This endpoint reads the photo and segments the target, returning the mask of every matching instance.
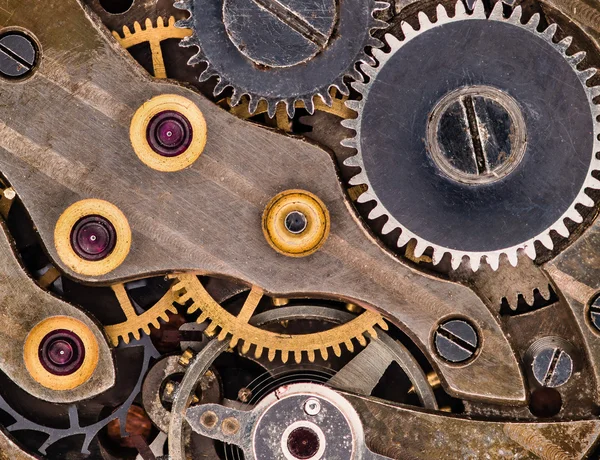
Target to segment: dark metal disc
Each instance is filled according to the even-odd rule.
[[[380,202],[401,224],[428,242],[450,249],[478,252],[499,250],[518,245],[535,237],[553,225],[574,202],[586,178],[593,155],[593,118],[586,93],[575,71],[560,52],[542,38],[523,28],[499,21],[471,19],[435,27],[404,44],[379,71],[365,101],[362,115],[360,146],[367,176]],[[438,100],[453,90],[470,85],[485,85],[500,89],[514,98],[521,108],[527,130],[527,147],[523,160],[506,178],[490,184],[472,185],[455,182],[439,171],[426,148],[426,129],[428,117]]]

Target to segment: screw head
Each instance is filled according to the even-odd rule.
[[[334,31],[337,15],[337,2],[332,0],[226,0],[223,3],[223,18],[228,37],[240,53],[257,65],[272,67],[288,67],[307,61],[327,47]],[[277,52],[274,52],[273,43],[278,43]]]
[[[533,358],[532,367],[533,374],[538,383],[543,386],[549,388],[555,388],[564,385],[571,378],[573,371],[573,361],[571,357],[566,351],[559,347],[549,347],[540,350]]]
[[[218,418],[217,414],[213,411],[210,411],[210,410],[203,413],[200,418],[200,422],[204,427],[208,429],[212,429],[216,426],[218,422]]]
[[[439,356],[445,360],[452,363],[462,363],[472,358],[477,351],[479,345],[478,336],[474,326],[464,320],[450,320],[439,325],[437,330],[434,335],[434,342],[436,350]]]
[[[319,414],[321,410],[321,405],[319,400],[315,398],[309,398],[304,404],[304,410],[307,415],[311,416],[315,416]]]
[[[486,86],[472,86],[451,92],[441,99],[434,108],[427,127],[427,137],[428,149],[435,164],[446,176],[459,182],[471,184],[482,184],[491,183],[501,179],[514,171],[521,161],[525,152],[526,142],[525,122],[518,104],[507,94],[495,88]]]
[[[20,31],[10,31],[0,36],[0,75],[6,78],[13,79],[21,79],[27,77],[33,72],[37,65],[38,59],[38,49],[36,44],[32,37],[25,33]]]

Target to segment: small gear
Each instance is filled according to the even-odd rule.
[[[235,317],[215,301],[205,289],[199,279],[193,274],[171,275],[176,281],[172,288],[178,303],[183,304],[192,301],[187,313],[201,312],[197,323],[210,322],[205,331],[208,336],[217,335],[219,341],[223,341],[230,336],[229,343],[232,348],[242,343],[241,352],[247,354],[253,344],[255,348],[254,356],[260,359],[266,349],[269,361],[273,361],[279,351],[283,363],[287,362],[291,353],[297,363],[301,363],[304,352],[311,363],[315,360],[315,352],[318,351],[324,360],[328,359],[330,347],[336,356],[340,356],[342,351],[341,347],[343,343],[350,352],[354,352],[353,338],[363,347],[367,344],[365,333],[376,339],[375,325],[384,330],[388,329],[386,322],[378,313],[366,311],[349,322],[322,332],[298,335],[285,335],[261,329],[251,324],[250,320],[263,294],[261,290],[255,287],[250,292],[240,313]]]
[[[273,117],[280,102],[285,104],[289,116],[293,117],[297,101],[302,101],[307,111],[312,114],[315,108],[314,97],[319,96],[327,105],[331,105],[330,87],[335,87],[344,94],[349,94],[343,77],[363,80],[355,65],[360,62],[374,64],[373,59],[366,54],[365,47],[380,47],[382,42],[371,36],[371,31],[387,27],[387,23],[374,18],[375,12],[387,9],[389,4],[374,0],[347,0],[339,3],[333,0],[288,0],[284,2],[268,0],[184,0],[174,3],[176,7],[190,12],[190,18],[177,22],[178,26],[193,29],[193,35],[183,40],[180,45],[185,47],[196,46],[200,51],[190,59],[189,64],[207,63],[207,67],[200,76],[200,82],[215,76],[220,79],[214,90],[215,97],[229,87],[233,89],[231,104],[236,106],[245,94],[249,99],[249,112],[254,113],[262,100],[266,101],[269,116]]]
[[[482,1],[477,1],[471,14],[459,0],[452,18],[441,4],[437,8],[437,19],[434,23],[422,12],[418,15],[420,26],[417,32],[408,23],[402,23],[403,41],[389,34],[385,36],[391,51],[372,50],[379,67],[360,66],[370,79],[366,84],[356,82],[352,86],[363,95],[361,101],[348,101],[348,106],[359,113],[357,120],[343,120],[342,125],[357,132],[356,137],[344,140],[343,145],[357,150],[356,155],[345,160],[344,165],[362,169],[350,181],[350,185],[365,185],[369,188],[357,200],[362,203],[377,202],[368,219],[388,216],[382,231],[384,235],[399,229],[398,248],[416,240],[414,253],[417,258],[431,247],[433,263],[438,264],[447,253],[455,270],[466,258],[475,272],[483,259],[495,270],[502,254],[516,267],[519,250],[535,260],[539,252],[538,243],[553,251],[553,238],[570,236],[568,225],[582,223],[582,206],[591,208],[596,204],[586,192],[600,188],[600,182],[591,174],[600,168],[596,154],[600,149],[598,116],[600,111],[592,100],[600,94],[600,87],[589,84],[597,69],[580,70],[578,66],[585,57],[585,51],[570,55],[566,53],[572,42],[571,36],[555,44],[556,23],[538,32],[540,16],[536,14],[524,25],[520,6],[506,19],[503,14],[503,3],[499,0],[488,18]]]
[[[136,21],[133,26],[133,33],[128,26],[123,26],[123,35],[121,36],[116,30],[111,33],[125,49],[129,49],[134,46],[144,43],[148,43],[152,54],[153,75],[157,78],[167,78],[161,43],[166,40],[171,39],[176,39],[180,40],[191,35],[191,30],[175,27],[175,18],[171,15],[166,25],[162,17],[158,17],[154,27],[152,19],[147,18],[145,22],[145,29],[143,29],[140,23]]]
[[[136,340],[140,340],[141,333],[150,334],[150,325],[160,329],[160,320],[167,322],[169,321],[168,311],[176,315],[178,311],[174,304],[177,298],[171,289],[167,290],[163,297],[159,299],[157,303],[141,314],[137,313],[129,297],[123,284],[116,284],[111,287],[127,319],[125,322],[113,325],[105,326],[105,331],[109,337],[113,345],[117,346],[121,338],[126,345],[130,342],[130,335]]]

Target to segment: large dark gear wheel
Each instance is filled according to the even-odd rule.
[[[569,37],[556,44],[553,40],[558,26],[552,25],[538,32],[539,16],[535,15],[523,25],[520,6],[506,19],[503,14],[503,4],[499,1],[488,18],[481,2],[476,3],[473,13],[469,14],[460,0],[452,18],[441,5],[437,10],[437,21],[433,22],[423,13],[419,14],[420,27],[417,32],[407,23],[402,23],[403,41],[387,34],[389,53],[373,50],[380,65],[376,68],[363,65],[362,69],[370,78],[369,83],[352,85],[363,95],[361,102],[351,101],[347,105],[360,113],[356,120],[344,120],[343,125],[356,131],[357,137],[344,141],[344,145],[358,149],[358,154],[345,161],[346,166],[362,168],[350,181],[351,185],[367,184],[368,189],[357,201],[362,202],[377,201],[369,219],[388,216],[382,234],[399,229],[398,248],[416,240],[415,256],[419,257],[430,247],[433,263],[439,263],[448,252],[454,269],[467,257],[473,270],[477,270],[483,258],[496,270],[503,253],[514,266],[521,250],[534,260],[541,244],[552,251],[556,236],[569,237],[569,225],[582,222],[581,206],[592,207],[595,203],[586,192],[600,187],[592,172],[598,169],[599,126],[595,118],[600,112],[592,100],[600,92],[587,81],[597,73],[595,69],[579,70],[578,65],[585,57],[584,51],[570,56],[566,52],[573,40]]]
[[[381,47],[381,42],[370,35],[372,30],[387,27],[386,23],[373,17],[376,12],[388,8],[389,4],[374,0],[349,0],[339,3],[332,0],[293,0],[284,2],[265,0],[182,0],[174,6],[190,11],[190,18],[178,22],[178,26],[193,29],[193,35],[183,40],[181,46],[197,46],[200,50],[189,62],[190,66],[205,62],[207,66],[200,76],[200,82],[215,76],[220,79],[214,90],[215,96],[232,87],[231,105],[236,106],[243,96],[249,96],[249,113],[256,112],[261,99],[267,102],[269,116],[273,117],[280,102],[284,103],[291,118],[294,114],[296,102],[301,102],[310,114],[314,112],[314,97],[318,96],[331,107],[330,87],[335,87],[345,95],[349,92],[343,77],[363,80],[355,65],[360,62],[374,64],[373,59],[366,54],[365,47]]]

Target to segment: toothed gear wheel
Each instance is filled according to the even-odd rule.
[[[231,348],[240,345],[242,354],[247,354],[254,346],[254,356],[257,360],[266,352],[269,361],[274,361],[277,355],[283,363],[287,363],[291,354],[296,363],[300,363],[306,356],[310,362],[314,362],[318,352],[324,360],[328,360],[330,349],[337,357],[341,356],[343,345],[350,353],[355,351],[355,341],[362,346],[366,346],[368,337],[377,338],[376,326],[383,330],[388,330],[388,326],[382,316],[373,311],[365,311],[352,320],[325,331],[298,335],[277,333],[254,326],[250,320],[264,293],[255,287],[249,294],[240,313],[236,316],[230,313],[213,299],[196,276],[192,274],[171,275],[175,282],[172,289],[179,304],[191,303],[188,309],[188,314],[200,312],[197,323],[209,322],[205,332],[209,336],[216,335],[219,341],[228,340]]]
[[[228,87],[232,87],[231,105],[236,106],[244,95],[248,97],[250,114],[255,112],[261,99],[268,103],[268,115],[273,118],[280,102],[284,103],[290,118],[294,115],[296,102],[302,103],[309,113],[314,113],[314,97],[318,96],[331,107],[330,88],[335,87],[344,94],[349,94],[343,77],[362,80],[355,64],[360,62],[374,64],[373,60],[366,52],[366,47],[379,47],[382,43],[370,35],[372,30],[387,27],[386,23],[373,17],[376,12],[390,7],[387,3],[373,0],[346,0],[339,2],[328,0],[186,0],[175,3],[176,7],[190,11],[190,18],[178,22],[177,26],[193,29],[193,35],[181,41],[181,47],[197,46],[200,51],[188,61],[190,65],[208,64],[198,79],[204,81],[215,75],[220,80],[213,91],[216,97]]]
[[[498,1],[488,18],[481,2],[477,2],[470,14],[459,0],[452,18],[443,6],[437,6],[437,20],[433,23],[422,11],[418,16],[420,26],[417,32],[407,23],[402,23],[403,41],[389,34],[385,37],[391,51],[372,50],[379,67],[363,65],[362,69],[369,77],[369,83],[354,83],[353,87],[363,95],[361,101],[350,101],[346,104],[359,113],[358,119],[341,122],[345,127],[355,130],[358,135],[341,143],[358,151],[343,163],[347,166],[362,168],[350,181],[350,185],[365,185],[369,188],[357,200],[362,203],[377,202],[368,219],[388,216],[382,234],[400,229],[397,247],[416,242],[415,256],[420,257],[428,247],[433,250],[433,263],[438,263],[449,253],[455,270],[463,261],[476,271],[484,258],[496,270],[502,253],[516,267],[518,251],[523,251],[534,260],[537,256],[536,243],[553,250],[553,236],[569,237],[566,220],[581,224],[582,216],[576,206],[594,207],[594,202],[585,190],[600,188],[592,173],[599,169],[598,108],[592,100],[600,94],[600,88],[589,86],[588,80],[596,74],[596,69],[579,70],[578,65],[585,57],[584,51],[570,56],[566,51],[573,40],[569,37],[555,44],[556,23],[539,32],[539,14],[523,25],[521,7],[516,7],[509,18],[503,17],[503,3]]]

